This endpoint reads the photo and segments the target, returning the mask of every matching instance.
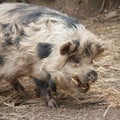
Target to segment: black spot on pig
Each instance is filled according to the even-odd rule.
[[[0,55],[0,65],[3,65],[5,63],[4,56]]]
[[[56,89],[56,83],[52,80],[50,78],[49,83],[49,87],[53,90],[51,91],[56,92],[57,87]]]
[[[8,45],[12,45],[12,43],[11,39],[5,39],[5,43],[3,44]]]
[[[77,24],[79,24],[79,21],[76,19],[72,17],[70,17],[64,14],[58,12],[54,10],[49,9],[41,6],[39,7],[37,7],[33,5],[26,4],[22,4],[17,6],[15,6],[17,7],[13,9],[8,12],[12,14],[16,12],[17,12],[21,14],[22,12],[23,14],[25,10],[26,12],[26,14],[20,17],[19,21],[20,21],[25,24],[28,24],[35,21],[39,18],[46,16],[50,16],[53,17],[58,18],[64,21],[68,27],[73,27],[77,28]]]
[[[38,43],[37,47],[38,57],[41,59],[45,58],[49,56],[51,54],[53,45],[48,43]]]
[[[90,57],[92,53],[91,50],[91,45],[88,44],[85,48],[84,50],[84,54],[85,53],[87,57]]]

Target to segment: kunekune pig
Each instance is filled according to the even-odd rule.
[[[53,99],[51,94],[51,90],[56,91],[56,83],[60,82],[61,86],[64,82],[70,87],[68,88],[73,89],[79,92],[86,92],[90,89],[90,84],[94,82],[98,79],[98,73],[93,69],[92,64],[93,60],[104,51],[103,42],[95,35],[84,27],[79,21],[74,18],[67,16],[67,15],[51,9],[44,7],[21,3],[5,3],[0,5],[0,65],[0,78],[8,81],[13,86],[15,90],[20,91],[24,91],[23,86],[19,83],[18,78],[25,76],[32,78],[36,85],[38,93],[40,92],[45,100],[46,104],[51,107],[56,107],[58,106],[54,99]]]

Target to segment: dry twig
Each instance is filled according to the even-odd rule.
[[[108,112],[109,108],[110,110],[111,105],[109,105],[107,109],[105,111],[103,115],[104,118]]]

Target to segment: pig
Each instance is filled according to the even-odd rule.
[[[57,11],[45,7],[22,3],[5,3],[0,5],[0,21],[1,25],[0,32],[1,30],[0,45],[0,79],[6,79],[13,86],[15,90],[20,91],[24,91],[23,87],[17,79],[23,76],[29,77],[33,80],[36,85],[36,89],[37,93],[42,95],[44,99],[47,106],[52,107],[58,107],[56,102],[52,96],[51,91],[56,92],[56,85],[58,82],[61,86],[66,83],[68,87],[76,92],[87,92],[90,88],[90,84],[95,82],[98,78],[98,74],[93,67],[93,60],[103,52],[105,48],[103,44],[103,41],[90,31],[85,28],[80,22],[80,21],[67,15]]]

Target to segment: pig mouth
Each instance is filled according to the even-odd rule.
[[[70,79],[74,82],[75,86],[81,89],[82,89],[83,92],[87,92],[90,88],[90,87],[89,83],[82,83],[78,77],[76,76],[75,76]]]

